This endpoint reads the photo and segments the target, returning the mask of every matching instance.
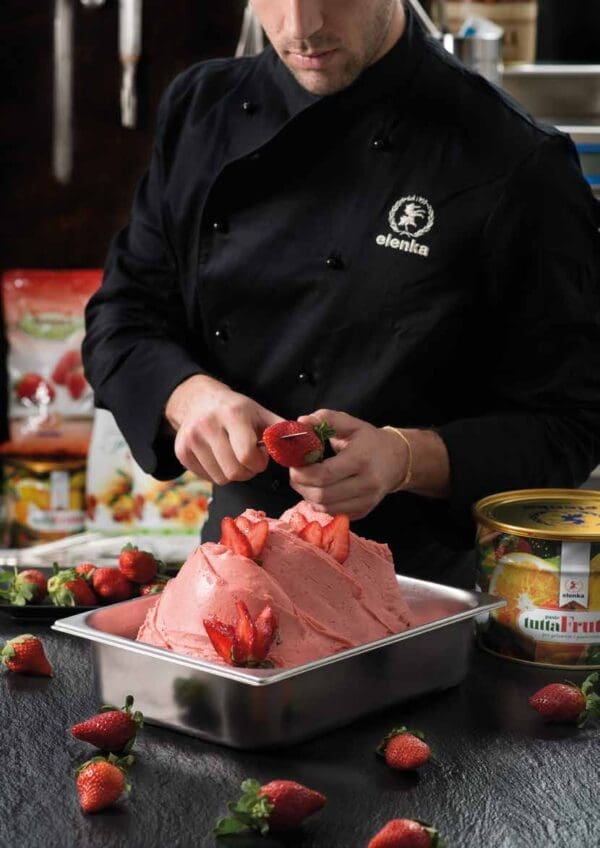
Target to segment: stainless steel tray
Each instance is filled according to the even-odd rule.
[[[130,692],[147,721],[239,749],[253,749],[294,744],[404,700],[456,685],[466,676],[474,635],[474,619],[504,605],[504,599],[399,576],[399,586],[415,617],[415,626],[400,633],[291,669],[242,669],[216,664],[134,641],[149,606],[157,600],[150,595],[59,620],[52,627],[58,631],[94,642],[96,678],[101,703],[121,703]]]

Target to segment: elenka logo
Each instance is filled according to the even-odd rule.
[[[386,235],[381,234],[376,236],[377,245],[428,258],[430,247],[421,243],[417,240],[427,233],[433,228],[435,220],[435,213],[429,201],[422,197],[415,195],[411,195],[399,199],[390,209],[388,219],[391,230],[404,238],[396,238],[390,233]]]

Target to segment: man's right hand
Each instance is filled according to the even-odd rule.
[[[246,396],[234,391],[224,384],[208,376],[195,375],[183,381],[173,392],[166,405],[165,414],[167,420],[176,433],[174,450],[177,457],[184,466],[198,476],[221,486],[233,481],[245,481],[264,471],[269,461],[267,453],[256,445],[265,427],[283,419]]]

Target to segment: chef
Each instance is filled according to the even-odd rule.
[[[460,586],[474,584],[472,502],[492,492],[523,487],[580,486],[600,458],[600,247],[597,210],[570,139],[553,128],[538,125],[504,94],[467,70],[427,36],[399,0],[254,0],[253,6],[272,44],[259,57],[204,61],[178,76],[162,98],[152,159],[136,193],[130,220],[111,245],[102,286],[88,306],[84,359],[98,405],[112,410],[141,467],[160,479],[176,477],[185,467],[216,484],[204,540],[219,538],[220,519],[253,506],[275,516],[302,497],[330,513],[349,513],[356,533],[390,544],[398,572]],[[263,429],[278,420],[299,418],[308,427],[323,419],[336,428],[332,454],[318,465],[288,470],[274,464],[257,444]]]

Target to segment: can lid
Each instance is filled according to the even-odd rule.
[[[486,497],[476,503],[473,510],[476,519],[492,528],[519,536],[526,536],[554,540],[600,541],[600,491],[580,489],[531,489],[504,492]]]

